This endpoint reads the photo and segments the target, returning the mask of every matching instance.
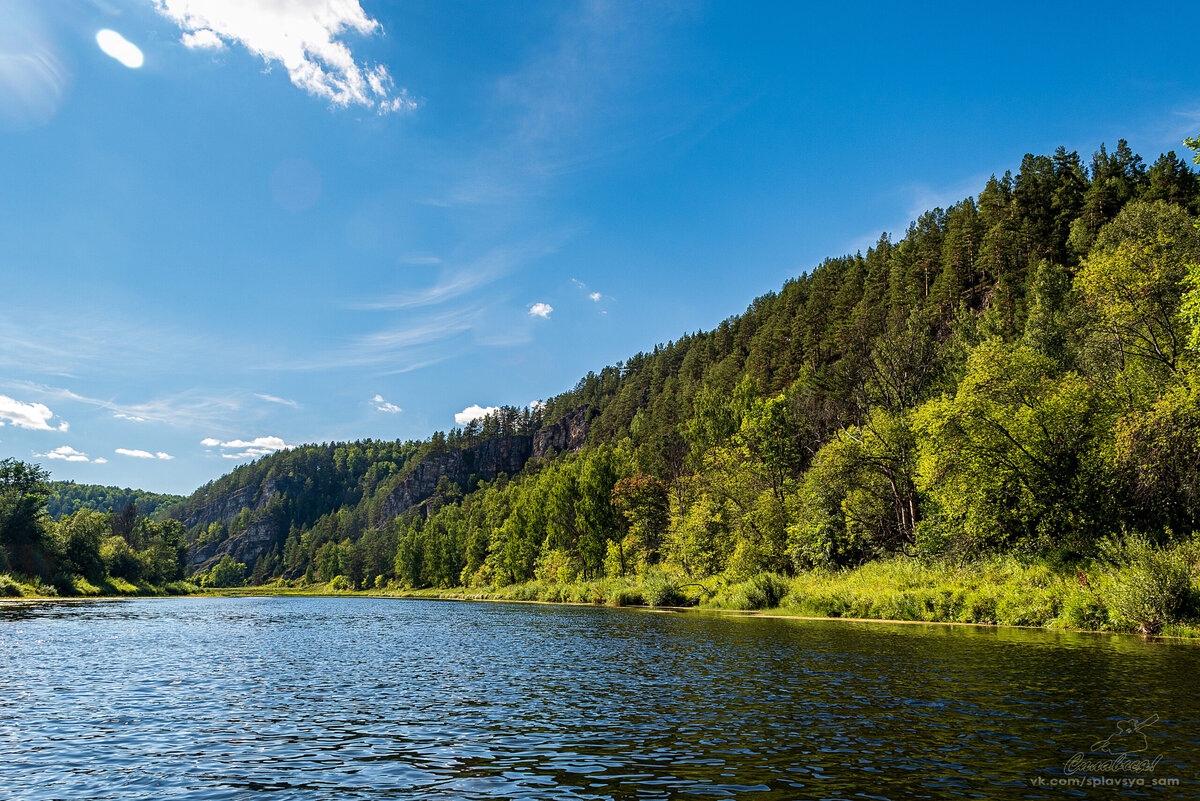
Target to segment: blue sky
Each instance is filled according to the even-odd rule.
[[[978,192],[989,174],[1017,168],[1023,153],[1077,148],[1086,160],[1099,144],[1126,137],[1148,162],[1200,130],[1200,6],[1069,4],[536,3],[261,0],[7,0],[0,34],[0,455],[39,462],[56,478],[184,493],[259,455],[300,443],[365,438],[422,439],[474,406],[524,405],[570,388],[581,375],[742,311],[750,300],[831,256],[866,248],[885,230],[900,236],[915,213]]]

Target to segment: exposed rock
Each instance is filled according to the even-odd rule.
[[[258,558],[268,553],[278,540],[278,535],[275,524],[269,520],[252,523],[246,530],[228,538],[220,543],[211,543],[195,550],[189,556],[189,573],[194,573],[208,570],[227,554],[231,555],[235,561],[241,562],[251,567]]]
[[[223,496],[217,498],[194,512],[182,521],[188,529],[200,524],[206,527],[217,521],[229,525],[238,514],[245,508],[256,510],[263,508],[278,491],[276,479],[269,479],[263,482],[261,489],[255,486],[245,487]]]
[[[558,453],[578,451],[585,445],[588,432],[588,407],[580,407],[550,425],[544,427],[535,433],[532,452],[532,456],[537,459],[545,458],[551,449]]]
[[[560,453],[577,451],[583,447],[588,434],[588,410],[585,406],[531,435],[516,435],[490,439],[467,448],[451,450],[427,457],[387,496],[382,505],[382,520],[388,520],[424,503],[433,496],[443,475],[462,491],[473,476],[492,482],[500,473],[517,474],[530,458],[542,459],[552,452]],[[193,547],[189,557],[190,573],[207,570],[227,554],[250,567],[261,556],[268,554],[287,535],[267,516],[261,520],[256,520],[246,529],[221,542]],[[247,487],[214,499],[181,521],[190,529],[218,522],[228,525],[245,509],[262,510],[278,492],[292,497],[299,489],[298,478],[268,479],[261,487]]]
[[[463,489],[472,475],[486,481],[494,480],[500,473],[513,474],[520,471],[532,452],[534,438],[524,434],[487,440],[469,448],[452,450],[427,457],[387,496],[382,507],[382,517],[386,520],[397,516],[425,501],[433,495],[442,476],[446,476],[450,482]]]

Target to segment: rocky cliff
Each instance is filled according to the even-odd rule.
[[[588,407],[582,407],[577,409],[550,425],[544,427],[536,432],[533,438],[532,456],[537,459],[543,459],[552,449],[557,453],[578,451],[585,445],[588,432]]]
[[[581,408],[531,435],[516,435],[488,440],[468,448],[431,455],[415,468],[409,476],[388,495],[382,507],[383,519],[391,519],[420,504],[432,496],[443,475],[462,490],[473,475],[484,481],[492,481],[501,473],[512,475],[520,471],[529,458],[543,459],[552,451],[558,453],[578,451],[586,441],[588,426],[587,408]]]
[[[223,523],[228,526],[243,509],[257,510],[263,508],[280,489],[275,479],[266,479],[261,487],[255,486],[244,487],[229,494],[216,498],[183,519],[184,526],[190,529],[199,524],[208,526],[215,522]]]
[[[501,473],[513,475],[521,471],[529,459],[545,459],[551,454],[578,451],[586,443],[588,429],[588,409],[581,408],[530,435],[515,435],[490,439],[466,448],[450,450],[428,456],[388,493],[382,504],[382,520],[387,521],[423,503],[433,496],[443,475],[460,489],[465,489],[473,476],[485,481],[492,481]],[[266,479],[261,486],[249,486],[213,499],[182,520],[189,530],[217,522],[228,525],[245,509],[257,512],[264,510],[275,495],[297,502],[305,477],[296,475],[278,479]],[[189,555],[190,572],[206,570],[227,554],[249,566],[281,542],[287,531],[287,522],[277,522],[265,513],[253,516],[248,528],[221,542],[193,547]]]
[[[208,570],[227,554],[232,556],[234,560],[252,566],[259,557],[268,554],[280,538],[276,523],[270,519],[253,523],[245,530],[219,543],[213,543],[192,549],[189,554],[189,572],[194,573]]]
[[[383,519],[390,519],[425,501],[432,496],[443,475],[460,488],[465,488],[472,474],[485,481],[492,481],[502,472],[510,475],[520,471],[533,451],[533,437],[518,435],[488,440],[471,447],[431,455],[418,465],[385,499],[382,509]]]

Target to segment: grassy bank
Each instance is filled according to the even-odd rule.
[[[0,598],[54,598],[123,597],[188,595],[200,591],[196,585],[186,581],[176,581],[161,585],[155,585],[144,582],[133,583],[121,578],[109,577],[95,584],[80,576],[60,577],[55,583],[17,575],[0,574]]]
[[[500,587],[412,589],[389,585],[367,590],[350,590],[344,580],[322,584],[208,589],[206,593],[225,595],[344,595],[589,604],[621,606],[694,607],[705,609],[755,612],[806,617],[1023,626],[1086,631],[1130,632],[1200,638],[1200,590],[1191,553],[1146,549],[1120,554],[1121,561],[1056,567],[1043,562],[1005,556],[960,564],[901,558],[873,562],[852,570],[808,572],[792,578],[765,573],[737,583],[720,576],[686,581],[663,574],[568,583],[531,582]]]
[[[280,582],[258,587],[202,588],[184,581],[158,586],[110,579],[96,586],[76,576],[67,587],[0,574],[0,597],[88,597],[184,595],[188,594],[225,595],[369,596],[566,603],[618,606],[683,607],[778,614],[807,617],[1023,626],[1086,631],[1132,632],[1200,638],[1200,594],[1198,549],[1188,544],[1162,549],[1134,542],[1098,561],[1058,567],[1044,561],[997,555],[964,564],[903,558],[875,561],[851,570],[806,572],[792,578],[766,573],[739,582],[720,576],[684,580],[661,572],[635,578],[609,578],[568,583],[536,581],[505,586],[412,589],[390,583],[359,591],[343,576],[322,584]]]

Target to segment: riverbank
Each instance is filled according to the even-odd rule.
[[[320,584],[278,582],[255,587],[201,588],[184,581],[158,587],[113,580],[72,597],[183,595],[246,596],[353,596],[652,607],[667,609],[690,608],[800,618],[1014,626],[1064,630],[1138,633],[1191,638],[1200,637],[1196,582],[1191,567],[1181,573],[1174,565],[1133,560],[1119,567],[1097,563],[1054,568],[1046,562],[993,556],[962,565],[903,558],[876,561],[851,570],[807,572],[791,577],[765,573],[737,583],[721,576],[685,580],[659,572],[636,578],[608,578],[567,583],[536,581],[515,585],[413,589],[382,581],[368,589],[355,589],[345,576]],[[55,597],[43,587],[20,585],[22,597]]]
[[[368,590],[337,589],[343,582],[298,586],[279,584],[253,588],[207,589],[206,593],[224,595],[346,595],[488,601],[510,601],[669,608],[685,607],[813,619],[834,619],[1017,626],[1065,630],[1139,633],[1191,638],[1200,637],[1200,620],[1195,616],[1197,588],[1191,575],[1180,576],[1161,565],[1132,562],[1119,568],[1100,564],[1062,567],[1010,557],[995,557],[959,565],[902,558],[872,562],[852,570],[807,572],[791,578],[765,573],[737,583],[719,576],[687,581],[656,573],[642,578],[613,578],[565,583],[535,581],[518,585],[414,589],[386,585]]]
[[[188,581],[176,581],[157,586],[146,582],[131,582],[119,577],[109,577],[94,583],[80,576],[59,577],[59,584],[8,574],[0,574],[0,600],[7,598],[13,599],[80,598],[175,596],[194,594],[200,592],[200,587]]]

